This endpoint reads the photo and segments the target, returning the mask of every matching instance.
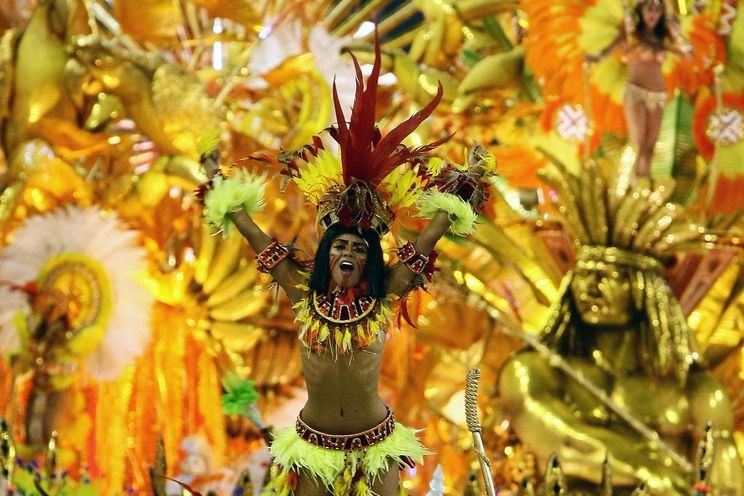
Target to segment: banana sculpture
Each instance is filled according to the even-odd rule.
[[[258,271],[252,257],[247,256],[244,239],[236,230],[224,237],[212,234],[207,226],[201,228],[199,249],[193,264],[179,268],[180,275],[172,274],[171,282],[182,278],[180,295],[173,299],[172,304],[183,304],[190,301],[201,309],[195,313],[201,316],[199,324],[209,336],[220,343],[238,368],[249,372],[256,385],[281,385],[290,383],[300,375],[300,365],[294,332],[292,319],[289,307],[284,308],[276,300],[273,292],[265,289],[270,280]]]
[[[267,293],[257,291],[256,286],[258,272],[254,264],[247,262],[244,257],[244,243],[242,237],[237,232],[233,232],[218,243],[211,235],[206,240],[207,244],[217,243],[215,247],[206,251],[214,251],[211,260],[199,257],[196,263],[203,266],[208,262],[209,268],[202,280],[195,277],[196,282],[201,283],[203,293],[207,296],[206,305],[210,317],[215,320],[214,324],[233,323],[253,315],[265,305]]]
[[[331,92],[328,83],[315,67],[312,56],[300,55],[289,59],[275,69],[262,76],[270,85],[270,90],[255,100],[237,125],[237,130],[254,140],[262,148],[283,148],[289,150],[296,149],[311,141],[312,137],[328,125],[330,121],[332,103],[330,97]]]
[[[40,137],[53,144],[63,140],[69,141],[71,137],[63,131],[76,121],[79,111],[64,89],[64,70],[69,56],[66,48],[68,40],[72,37],[87,32],[87,15],[82,0],[40,0],[37,5],[25,30],[11,29],[4,33],[0,50],[0,130],[3,150],[8,157],[21,142]]]
[[[220,117],[213,100],[207,95],[203,85],[193,73],[165,60],[153,52],[140,52],[94,35],[76,37],[71,48],[74,58],[68,62],[65,70],[67,78],[65,83],[68,87],[79,88],[83,95],[94,96],[102,92],[114,95],[118,97],[127,116],[133,120],[140,132],[153,142],[161,152],[170,155],[182,155],[194,159],[198,159],[197,140],[208,130],[217,129]]]
[[[243,349],[250,347],[261,337],[260,329],[240,321],[256,315],[267,306],[270,294],[257,288],[258,272],[255,265],[246,261],[244,242],[239,233],[233,232],[223,239],[211,234],[208,227],[202,229],[201,247],[194,265],[194,281],[201,286],[207,320],[204,324],[217,339],[231,339],[240,338],[243,342]]]

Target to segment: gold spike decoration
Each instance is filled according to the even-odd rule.
[[[600,491],[599,496],[612,496],[613,492],[612,483],[612,471],[609,458],[610,456],[609,452],[607,452],[602,467],[602,478],[600,482]]]
[[[550,456],[546,470],[543,491],[544,496],[567,496],[567,487],[565,477],[561,468],[560,463],[556,454]]]

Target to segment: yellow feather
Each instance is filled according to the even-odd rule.
[[[312,159],[312,163],[301,168],[299,177],[295,178],[295,182],[299,188],[310,202],[317,204],[325,193],[331,186],[343,184],[343,179],[340,158],[325,150],[321,150],[316,158]]]
[[[344,333],[342,344],[342,349],[345,351],[349,351],[351,348],[351,340],[352,336],[349,330],[347,329]]]
[[[219,144],[220,138],[220,134],[219,130],[213,130],[203,135],[199,138],[197,146],[200,154],[205,154],[215,149]]]

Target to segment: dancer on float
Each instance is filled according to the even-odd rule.
[[[662,69],[662,65],[668,53],[673,53],[685,59],[692,57],[692,47],[681,33],[679,21],[674,15],[668,15],[664,2],[660,0],[640,0],[626,18],[624,29],[610,45],[596,54],[588,55],[585,59],[594,63],[616,49],[621,50],[623,59],[628,69],[624,100],[625,117],[630,141],[637,149],[635,169],[637,177],[649,177],[654,148],[659,135],[664,109],[669,98]]]
[[[387,328],[391,320],[393,303],[432,273],[434,245],[449,228],[456,234],[469,233],[477,216],[474,210],[484,199],[486,182],[482,179],[494,162],[491,155],[475,144],[466,171],[447,164],[436,177],[423,176],[429,187],[419,198],[420,215],[432,218],[416,239],[397,249],[397,263],[385,267],[380,240],[395,218],[379,183],[400,165],[416,166],[424,172],[427,153],[447,139],[411,149],[400,142],[431,114],[441,98],[442,88],[428,105],[382,137],[374,122],[377,81],[380,70],[380,51],[377,45],[375,62],[365,88],[356,58],[357,83],[356,96],[348,124],[333,86],[337,123],[329,132],[338,145],[340,158],[324,148],[320,139],[296,153],[280,155],[299,187],[318,208],[318,224],[324,231],[311,268],[297,259],[292,247],[281,244],[262,231],[249,216],[261,203],[261,180],[237,168],[227,179],[220,174],[218,153],[213,149],[202,156],[209,181],[204,189],[205,217],[221,230],[235,225],[256,252],[260,270],[266,271],[284,289],[295,307],[308,399],[294,426],[277,433],[271,447],[274,464],[265,494],[324,495],[397,495],[400,468],[422,462],[426,449],[418,442],[415,431],[396,422],[392,412],[377,392]],[[330,170],[338,171],[334,182],[322,173]]]

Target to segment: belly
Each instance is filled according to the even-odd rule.
[[[376,425],[386,417],[386,407],[378,393],[378,387],[384,342],[381,341],[364,350],[355,350],[352,355],[340,355],[335,359],[330,352],[316,353],[301,345],[303,369],[308,395],[308,400],[302,412],[302,418],[309,425],[319,431],[336,434],[346,434],[360,432]]]
[[[666,91],[666,86],[660,63],[653,61],[634,61],[628,63],[628,82],[632,83],[652,91]]]

